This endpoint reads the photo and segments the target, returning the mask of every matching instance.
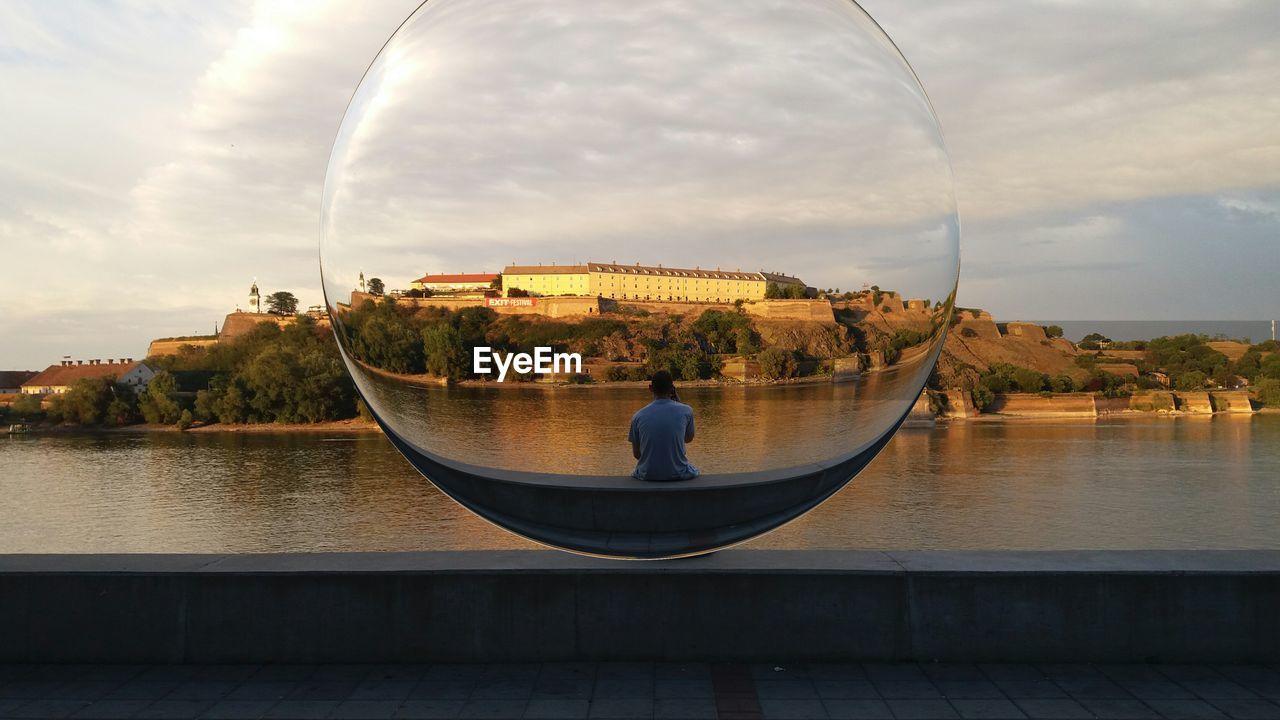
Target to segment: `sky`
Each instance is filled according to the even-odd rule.
[[[322,303],[317,257],[321,199],[329,153],[347,104],[373,56],[417,4],[413,1],[325,2],[9,1],[0,10],[0,247],[7,271],[0,299],[0,369],[40,369],[63,357],[141,357],[152,337],[207,333],[245,298],[255,277],[264,290],[291,289],[305,306]],[[946,138],[962,226],[959,304],[989,309],[1000,319],[1266,319],[1280,317],[1280,51],[1280,3],[1236,1],[972,0],[868,0],[862,4],[904,53],[927,90]],[[777,35],[760,35],[754,42],[780,44],[802,32],[780,23]],[[430,254],[399,273],[433,271]],[[721,41],[751,37],[734,31]]]

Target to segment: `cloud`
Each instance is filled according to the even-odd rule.
[[[1280,101],[1280,49],[1273,38],[1280,23],[1280,4],[1264,0],[1197,3],[1147,1],[1122,3],[1037,0],[1015,3],[988,1],[945,3],[866,0],[863,5],[884,24],[921,76],[944,124],[959,183],[962,215],[975,219],[1170,195],[1213,194],[1225,188],[1280,185],[1280,135],[1275,120]]]
[[[196,333],[238,303],[255,275],[267,289],[294,289],[306,304],[320,302],[315,253],[322,177],[338,120],[367,63],[418,0],[357,3],[271,1],[183,4],[155,1],[48,3],[0,3],[0,94],[21,100],[0,116],[0,245],[9,264],[25,269],[5,279],[0,367],[44,365],[62,355],[140,354],[150,336]],[[946,131],[965,228],[963,299],[1007,315],[1063,316],[1062,308],[1099,317],[1140,317],[1182,304],[1207,317],[1280,316],[1273,297],[1256,291],[1274,282],[1276,188],[1280,187],[1280,51],[1273,41],[1280,5],[1269,1],[1178,2],[865,0],[864,4],[901,47],[926,85]],[[642,27],[632,43],[557,49],[524,36],[532,53],[502,75],[529,93],[556,89],[546,78],[592,78],[623,50],[649,74],[607,89],[585,113],[564,116],[556,94],[497,96],[454,114],[469,121],[451,130],[460,141],[491,132],[488,110],[527,102],[528,113],[514,119],[529,142],[521,153],[456,166],[432,180],[444,189],[386,203],[385,228],[420,210],[455,224],[477,209],[450,194],[456,181],[502,212],[461,238],[487,248],[469,263],[448,242],[426,243],[392,271],[408,276],[431,269],[486,270],[492,262],[596,258],[591,235],[635,233],[634,207],[646,207],[649,233],[599,259],[665,261],[635,255],[683,252],[680,233],[709,216],[735,220],[706,235],[722,244],[693,262],[746,266],[754,249],[785,231],[794,239],[778,269],[815,268],[815,284],[909,283],[892,238],[919,238],[923,254],[940,223],[925,220],[897,228],[870,212],[859,237],[876,239],[877,247],[831,242],[854,211],[910,208],[909,195],[885,182],[882,196],[843,197],[837,190],[858,172],[808,146],[795,152],[796,135],[764,133],[826,97],[855,107],[858,98],[839,95],[860,68],[849,64],[815,82],[787,83],[790,58],[766,58],[702,75],[735,84],[644,96],[635,87],[679,88],[685,72],[740,52],[740,46],[780,47],[776,39],[804,35],[805,17],[773,12],[765,26],[733,20],[730,3],[720,26],[675,28],[662,46],[644,47],[662,28]],[[620,162],[638,169],[634,185],[574,194],[582,204],[559,214],[537,169],[563,166],[585,182],[608,173]],[[735,124],[719,102],[731,86],[770,93],[778,102]],[[818,42],[796,43],[794,62],[821,68],[835,50]],[[771,189],[734,170],[766,163],[789,185]],[[720,193],[687,203],[689,178],[721,177]],[[623,110],[635,115],[634,137],[591,120]],[[566,158],[541,142],[556,135],[583,140],[581,153]],[[634,5],[636,17],[667,17],[680,3]],[[453,54],[435,53],[440,71],[457,70]],[[1202,291],[1194,303],[1170,278]],[[852,115],[849,128],[870,127],[873,118]],[[652,157],[635,148],[664,148]]]

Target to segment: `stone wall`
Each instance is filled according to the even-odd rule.
[[[222,328],[219,334],[219,341],[223,342],[236,339],[251,332],[254,328],[263,323],[274,323],[283,328],[291,324],[296,320],[293,316],[280,316],[261,313],[233,312],[227,315],[224,320]]]
[[[1178,409],[1184,413],[1195,414],[1210,414],[1214,412],[1212,401],[1208,392],[1179,392],[1175,394],[1178,401]]]
[[[772,300],[744,303],[743,310],[748,314],[768,319],[806,321],[834,323],[835,319],[831,304],[827,300],[821,299],[814,300]]]
[[[1213,405],[1216,411],[1234,414],[1247,413],[1254,413],[1248,391],[1216,391],[1209,394]]]
[[[740,357],[733,357],[725,360],[720,373],[725,377],[740,381],[756,380],[760,375],[760,367],[759,362],[751,359]]]
[[[506,315],[537,315],[556,318],[598,314],[603,311],[607,311],[615,306],[615,302],[594,297],[537,297],[532,306],[510,305],[491,307],[496,313]],[[398,305],[417,308],[438,307],[454,311],[470,307],[487,307],[487,298],[479,297],[465,298],[443,297],[432,297],[428,298],[397,298]],[[376,299],[371,296],[360,293],[352,293],[352,306],[366,299]]]
[[[1019,322],[1009,322],[1005,324],[1005,332],[1004,334],[1036,341],[1048,339],[1044,331],[1043,327],[1033,323]]]
[[[1098,413],[1095,395],[1086,393],[1057,394],[1050,396],[1044,396],[1037,394],[998,394],[990,411],[999,414],[1014,416],[1041,417],[1096,417]]]
[[[199,348],[205,348],[218,344],[218,338],[205,338],[203,339],[168,340],[153,340],[149,345],[146,357],[156,357],[176,355],[183,346],[191,346]]]
[[[944,391],[945,399],[944,417],[959,418],[969,418],[976,417],[980,414],[973,402],[970,392],[960,389],[948,389]]]
[[[1177,400],[1174,394],[1170,392],[1153,392],[1145,394],[1135,394],[1128,399],[1130,409],[1142,412],[1171,412],[1177,409]]]

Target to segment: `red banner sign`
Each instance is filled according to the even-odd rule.
[[[536,298],[532,297],[490,297],[486,299],[486,307],[532,307],[536,305]]]

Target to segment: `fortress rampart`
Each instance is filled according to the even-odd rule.
[[[774,300],[759,302],[748,302],[743,305],[743,309],[747,314],[769,319],[824,322],[833,324],[835,320],[831,304],[826,300],[818,299],[816,300]]]
[[[219,342],[217,337],[205,338],[178,339],[168,340],[153,340],[149,345],[146,357],[156,357],[177,355],[182,347],[189,346],[200,348],[211,347]]]

